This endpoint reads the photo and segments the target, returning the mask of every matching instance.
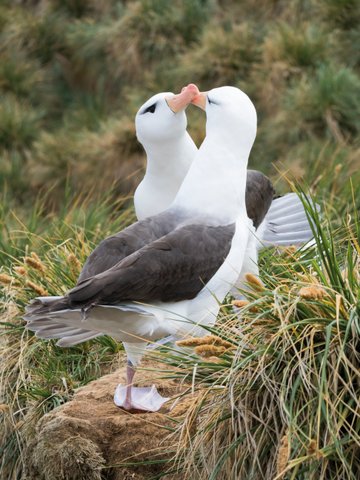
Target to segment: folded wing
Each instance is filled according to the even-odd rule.
[[[162,213],[135,223],[116,234],[105,239],[95,248],[86,261],[78,280],[79,282],[97,274],[105,271],[117,264],[120,261],[153,241],[162,237],[172,231],[179,222],[179,216],[169,211]]]
[[[43,302],[36,300],[27,310],[27,319],[31,321],[31,317],[65,309],[84,309],[98,305],[116,305],[124,302],[135,301],[149,303],[160,301],[164,302],[185,300],[194,298],[220,267],[229,252],[234,232],[234,225],[225,226],[212,226],[200,224],[192,224],[180,227],[134,252],[105,271],[79,282],[66,296],[57,298],[52,302]]]
[[[137,301],[150,303],[156,301],[168,302],[194,298],[220,267],[229,252],[234,231],[234,226],[212,226],[196,224],[179,227],[172,232],[153,242],[130,255],[106,271],[82,281],[68,293],[69,304],[72,308],[81,306],[85,307],[96,304],[115,304],[126,301]]]

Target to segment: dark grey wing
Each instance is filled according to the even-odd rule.
[[[81,272],[78,281],[79,282],[105,271],[116,265],[120,261],[153,241],[162,237],[174,229],[180,221],[179,216],[169,211],[162,213],[135,223],[118,233],[103,240],[94,250],[87,259]]]
[[[126,301],[137,301],[147,303],[151,303],[155,301],[177,301],[194,298],[221,266],[230,249],[235,227],[233,225],[217,227],[196,224],[181,227],[135,252],[107,271],[83,281],[70,291],[67,297],[70,308],[83,308],[97,304],[116,304]]]
[[[169,233],[178,225],[181,220],[178,212],[167,211],[162,213],[138,222],[118,233],[102,241],[95,249],[88,258],[79,276],[79,282],[96,275],[109,269],[128,256],[150,243]],[[271,204],[274,194],[274,190],[270,181],[266,176],[259,172],[254,170],[248,170],[246,190],[246,204],[248,215],[253,221],[255,228],[259,226],[263,220]]]
[[[255,170],[248,170],[247,174],[246,193],[245,198],[248,217],[252,220],[256,230],[262,222],[271,205],[274,197],[275,191],[269,178],[260,172]]]

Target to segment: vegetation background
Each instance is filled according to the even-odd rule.
[[[252,341],[264,362],[256,380],[266,389],[271,381],[278,385],[297,383],[297,410],[286,414],[278,402],[289,394],[279,388],[279,397],[270,399],[278,424],[261,426],[265,433],[254,441],[256,425],[246,430],[247,448],[241,443],[245,430],[220,423],[211,453],[202,451],[205,467],[193,447],[184,464],[198,467],[198,478],[232,478],[242,472],[241,478],[262,478],[260,472],[279,473],[279,453],[288,448],[287,459],[296,463],[281,466],[288,478],[359,478],[359,385],[356,334],[359,330],[358,225],[356,216],[360,205],[360,3],[356,0],[171,0],[146,0],[126,1],[104,0],[0,0],[0,279],[2,283],[0,394],[3,415],[0,429],[1,479],[20,478],[22,474],[21,452],[26,439],[23,424],[34,422],[40,415],[71,398],[74,389],[114,367],[120,346],[105,337],[65,352],[50,343],[40,342],[24,331],[19,317],[25,303],[37,293],[59,294],[73,285],[82,262],[98,241],[134,220],[130,196],[144,169],[144,156],[134,134],[134,115],[142,102],[159,91],[177,91],[191,81],[204,90],[227,84],[238,86],[248,93],[257,107],[259,122],[258,134],[249,165],[270,175],[280,193],[289,189],[285,176],[307,185],[323,208],[324,218],[314,218],[319,229],[317,267],[313,265],[314,255],[278,260],[263,254],[267,288],[261,315],[248,310],[251,328],[262,317]],[[275,300],[271,289],[284,284],[287,318],[302,322],[287,344],[277,336],[284,324],[284,318],[270,311]],[[280,381],[278,369],[267,358],[276,351],[284,354],[282,361],[293,359],[293,350],[309,353]],[[324,307],[321,294],[309,298],[310,306],[294,309],[300,298],[296,292],[305,284],[321,284],[328,296]],[[198,145],[204,136],[204,117],[189,108],[189,129]],[[234,356],[228,357],[217,371],[214,382],[230,382]],[[325,359],[343,387],[328,384],[323,368]],[[245,461],[262,447],[257,466]],[[245,460],[234,474],[233,455]],[[184,364],[190,369],[197,356],[190,355]],[[269,335],[279,343],[269,353]],[[335,333],[329,326],[335,318],[340,326]],[[317,421],[323,432],[310,431]],[[226,436],[228,450],[220,450]],[[300,431],[295,425],[303,414]],[[314,375],[303,378],[306,368]],[[335,401],[327,401],[334,389]],[[342,360],[335,363],[336,351]],[[250,300],[260,302],[256,294]],[[228,405],[223,397],[221,407]]]

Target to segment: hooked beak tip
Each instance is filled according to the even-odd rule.
[[[206,110],[206,106],[207,92],[199,92],[193,99],[191,103],[196,106],[202,109],[202,110]]]
[[[198,87],[194,84],[190,84],[187,86],[182,88],[181,93],[170,98],[165,99],[170,109],[175,113],[185,110],[187,106],[191,103],[193,99],[199,92]]]

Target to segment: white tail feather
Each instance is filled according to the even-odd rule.
[[[286,233],[291,232],[307,232],[309,229],[309,224],[308,220],[300,220],[297,222],[292,222],[294,223],[287,221],[286,223],[282,224],[279,223],[274,225],[272,221],[268,226],[267,230],[271,230],[272,225],[273,227],[275,232],[278,234]]]
[[[27,323],[26,328],[34,332],[37,337],[44,339],[61,339],[65,338],[67,341],[67,345],[62,346],[70,346],[96,337],[103,334],[98,332],[79,328],[75,326],[70,326],[63,323],[58,323],[50,318],[37,318]]]
[[[36,337],[49,340],[52,339],[57,339],[70,336],[79,334],[81,331],[81,329],[69,329],[68,327],[68,329],[61,332],[58,330],[50,330],[50,329],[46,331],[42,330],[37,331],[36,333]]]
[[[38,337],[47,339],[60,338],[58,345],[63,346],[73,345],[101,335],[107,334],[121,341],[133,342],[143,337],[153,340],[168,334],[167,328],[160,325],[163,314],[154,314],[154,308],[141,304],[103,305],[93,307],[85,312],[79,309],[67,309],[55,311],[44,312],[42,306],[51,302],[36,298],[24,318],[27,322],[26,328],[36,333]]]
[[[306,232],[299,234],[299,232],[294,232],[294,233],[275,235],[264,236],[262,240],[265,246],[287,246],[303,244],[307,242],[312,238],[312,234]]]
[[[277,198],[273,200],[272,204],[270,208],[271,209],[273,209],[281,206],[283,208],[289,205],[294,205],[294,200],[296,204],[299,200],[298,196],[296,193],[292,192]]]
[[[266,216],[267,220],[269,221],[273,221],[278,219],[280,214],[283,217],[290,217],[294,215],[298,216],[300,215],[304,215],[304,208],[302,204],[298,205],[295,204],[293,207],[289,206],[288,206],[284,208],[278,208],[274,209],[270,208]],[[279,199],[277,199],[273,201],[275,202]]]
[[[300,222],[304,220],[304,211],[303,209],[296,212],[292,212],[291,214],[283,215],[283,220],[289,223],[295,223],[300,221]],[[274,215],[274,213],[272,216],[268,215],[266,217],[267,222],[270,223],[274,221],[275,222],[276,222],[278,218],[278,214]]]
[[[57,345],[61,347],[68,347],[76,345],[85,341],[87,341],[102,335],[102,334],[98,332],[82,330],[78,330],[79,333],[77,334],[72,335],[63,337],[57,342]]]

